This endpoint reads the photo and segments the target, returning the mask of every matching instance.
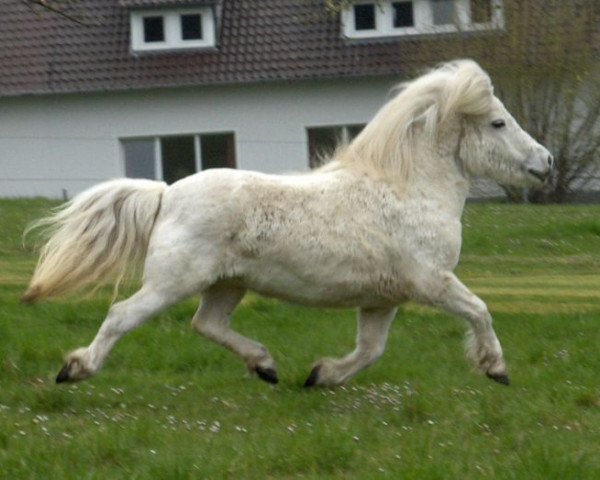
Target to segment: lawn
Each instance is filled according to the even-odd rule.
[[[36,261],[31,247],[22,248],[21,235],[24,225],[53,205],[45,200],[0,200],[0,478],[107,479],[265,478],[538,479],[600,479],[600,351],[600,208],[593,206],[515,206],[496,204],[469,204],[465,212],[464,251],[457,274],[488,303],[509,365],[512,385],[507,388],[473,372],[463,356],[464,321],[416,304],[405,305],[394,323],[386,352],[381,361],[344,387],[332,389],[302,389],[312,363],[322,356],[342,355],[354,347],[355,319],[353,311],[313,310],[249,295],[234,315],[237,330],[266,344],[277,361],[280,383],[274,387],[247,375],[240,360],[192,332],[189,322],[199,299],[183,302],[124,338],[116,347],[100,375],[75,386],[54,384],[64,353],[91,341],[110,303],[110,292],[103,291],[91,298],[51,301],[27,308],[17,302]]]

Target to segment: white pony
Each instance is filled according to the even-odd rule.
[[[486,305],[453,275],[461,249],[461,217],[471,176],[486,176],[506,185],[541,185],[550,172],[554,160],[548,151],[523,131],[495,95],[488,75],[472,60],[447,63],[402,86],[398,94],[383,107],[352,143],[340,149],[326,166],[307,174],[281,176],[226,169],[203,171],[172,184],[146,180],[122,179],[102,183],[80,194],[51,217],[37,223],[49,227],[51,232],[23,301],[28,302],[74,291],[84,286],[121,277],[129,267],[145,258],[142,287],[131,297],[113,305],[92,343],[69,354],[56,382],[83,380],[98,372],[113,346],[123,335],[167,307],[199,292],[204,298],[191,323],[199,333],[237,353],[251,370],[267,382],[278,383],[275,361],[264,346],[231,330],[230,315],[247,291],[315,307],[359,307],[356,349],[343,358],[324,358],[316,363],[304,385],[341,385],[382,356],[390,326],[400,303],[411,300],[435,306],[466,319],[469,325],[469,355],[479,369],[498,382],[508,384],[507,367]]]

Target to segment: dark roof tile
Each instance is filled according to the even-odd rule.
[[[221,3],[222,0],[119,0],[119,5],[128,8],[143,8],[166,7],[176,6],[178,7],[197,6],[212,5]]]
[[[319,79],[402,74],[414,58],[430,63],[442,60],[436,47],[448,41],[444,36],[437,41],[407,38],[352,42],[342,38],[339,16],[331,14],[325,7],[325,0],[87,0],[83,2],[61,2],[69,15],[80,20],[83,24],[43,9],[30,8],[22,1],[0,0],[0,96],[135,89],[145,88],[244,83],[262,81]],[[129,12],[133,8],[193,5],[218,4],[218,32],[217,47],[211,49],[145,53],[132,53],[130,49]],[[507,4],[519,6],[519,2],[506,0]],[[458,44],[463,53],[465,42]],[[500,48],[496,43],[490,50]]]
[[[396,44],[374,47],[347,44],[341,37],[339,19],[329,13],[321,0],[243,0],[190,0],[92,0],[70,4],[66,13],[82,20],[84,25],[42,9],[33,11],[22,2],[0,0],[3,14],[0,18],[0,96],[102,90],[120,90],[155,87],[174,87],[184,85],[228,84],[285,79],[294,80],[339,76],[372,75],[374,57],[383,55],[385,66],[376,73],[397,74],[402,70],[401,54]],[[129,31],[129,12],[132,7],[161,7],[165,5],[220,4],[218,45],[215,49],[133,54],[130,50]]]

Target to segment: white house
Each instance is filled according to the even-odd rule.
[[[318,161],[320,151],[330,149],[336,140],[354,136],[384,102],[392,86],[401,80],[412,54],[422,48],[421,37],[481,29],[501,29],[504,21],[499,0],[466,0],[356,1],[335,15],[319,0],[90,0],[57,5],[59,13],[27,5],[26,1],[0,0],[0,196],[26,196],[69,197],[99,181],[122,176],[147,177],[172,181],[201,169],[222,166],[271,172],[304,171]]]

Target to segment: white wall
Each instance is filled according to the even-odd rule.
[[[308,169],[308,152],[306,127],[366,123],[386,100],[390,89],[398,79],[386,78],[373,80],[353,80],[183,89],[77,95],[32,96],[0,99],[0,196],[35,196],[62,197],[64,189],[69,197],[100,181],[125,175],[119,139],[123,138],[218,132],[235,132],[237,168],[272,172],[303,171]]]

